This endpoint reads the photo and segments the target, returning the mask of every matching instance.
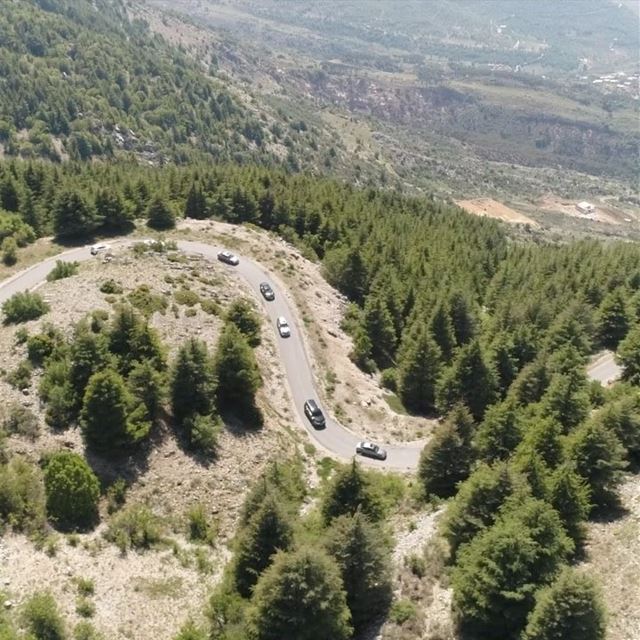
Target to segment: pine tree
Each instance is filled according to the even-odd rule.
[[[626,307],[625,292],[623,288],[618,287],[606,295],[601,304],[598,310],[596,323],[598,336],[602,345],[611,349],[616,349],[620,341],[624,339],[629,329],[629,321]]]
[[[450,544],[451,552],[454,559],[460,546],[468,542],[482,530],[494,522],[500,509],[507,499],[514,495],[526,494],[528,490],[525,479],[510,468],[507,463],[497,463],[492,466],[482,464],[476,468],[466,481],[461,484],[457,494],[447,509],[442,525],[444,536]]]
[[[213,362],[209,354],[205,343],[194,338],[190,338],[181,346],[176,357],[171,374],[171,390],[172,408],[175,421],[178,426],[183,426],[186,419],[193,414],[205,415],[213,414],[215,408],[216,378]]]
[[[219,406],[232,410],[242,417],[253,418],[257,416],[257,409],[255,403],[255,395],[261,384],[261,378],[255,356],[245,337],[234,324],[227,323],[219,339],[214,359],[214,368],[218,380],[217,397]]]
[[[100,484],[96,476],[83,458],[77,454],[70,452],[59,452],[52,455],[46,462],[44,477],[47,500],[47,510],[49,517],[57,526],[67,530],[87,528],[94,523],[98,515],[98,502],[100,494]]]
[[[458,346],[464,345],[474,338],[476,331],[476,322],[470,309],[470,304],[464,295],[459,292],[455,292],[450,297],[448,303],[448,311],[456,342]]]
[[[616,435],[626,450],[630,459],[637,460],[640,456],[640,397],[635,390],[630,389],[630,392],[615,400],[609,402],[594,415],[594,420]]]
[[[524,406],[539,402],[543,395],[549,384],[549,378],[543,358],[538,358],[535,360],[525,365],[518,374],[511,387],[508,394],[517,404]]]
[[[553,376],[548,387],[541,400],[543,415],[561,424],[565,433],[570,431],[586,419],[590,412],[590,403],[585,379],[583,373],[579,377],[559,374]]]
[[[521,640],[604,640],[606,636],[606,615],[601,594],[592,580],[587,575],[572,568],[566,567],[551,584],[536,593],[535,606],[528,618],[528,623]]]
[[[617,355],[617,360],[622,368],[622,378],[627,381],[636,386],[640,386],[640,323],[637,323],[629,332],[625,339],[620,342]]]
[[[329,283],[337,288],[353,302],[359,305],[363,305],[368,287],[368,274],[360,251],[358,247],[341,246],[326,252],[323,264],[324,273]]]
[[[458,403],[463,403],[468,407],[475,420],[480,421],[489,405],[497,399],[495,375],[486,363],[478,341],[473,341],[462,348],[451,366],[442,375],[438,386],[437,401],[438,405],[442,411],[446,411]]]
[[[562,462],[563,456],[563,445],[561,439],[563,432],[561,425],[556,421],[550,418],[542,418],[537,416],[533,416],[524,421],[523,428],[524,438],[518,449],[518,453],[534,453],[540,456],[541,460],[550,468],[555,468]]]
[[[536,588],[552,580],[557,570],[573,550],[573,544],[567,536],[557,513],[545,502],[531,497],[508,509],[496,523],[460,550],[457,563],[452,572],[453,605],[464,630],[472,630],[483,637],[517,638],[525,624],[527,615],[533,606],[533,595]]]
[[[203,219],[207,217],[207,211],[206,200],[200,186],[193,182],[187,196],[184,211],[184,218]]]
[[[532,496],[542,500],[548,501],[550,489],[550,470],[540,454],[530,449],[524,448],[517,452],[512,463],[514,471],[523,476],[526,480]]]
[[[477,429],[474,441],[474,446],[477,456],[485,462],[490,463],[499,460],[506,460],[516,448],[522,439],[522,430],[514,402],[509,399],[488,408],[483,420]]]
[[[101,189],[97,194],[95,198],[95,207],[98,219],[103,229],[108,232],[128,232],[133,226],[132,213],[126,206],[124,201],[119,193],[111,189]]]
[[[273,557],[278,550],[288,550],[292,541],[292,528],[287,515],[281,506],[277,502],[275,496],[267,493],[263,502],[250,519],[241,535],[233,566],[236,588],[243,597],[249,597],[260,576],[271,563]]]
[[[373,521],[381,518],[381,507],[377,498],[374,494],[365,475],[354,459],[351,464],[340,467],[335,473],[324,497],[321,507],[323,518],[326,524],[330,523],[333,519],[342,515],[351,515],[360,510]]]
[[[434,495],[440,497],[448,497],[454,494],[458,484],[468,477],[473,459],[473,454],[471,443],[474,426],[472,417],[464,406],[458,404],[448,415],[444,422],[437,427],[430,440],[421,453],[418,471],[418,476],[427,495]]]
[[[567,532],[574,542],[577,550],[581,548],[585,537],[584,522],[589,514],[590,506],[590,494],[589,489],[585,482],[568,464],[559,467],[552,476],[550,482],[549,501],[559,514]]]
[[[147,223],[149,227],[158,230],[165,230],[175,227],[176,221],[176,217],[173,210],[164,200],[161,196],[157,195],[149,202],[146,212]]]
[[[353,341],[354,346],[350,356],[352,360],[359,368],[368,373],[375,371],[376,365],[372,358],[373,344],[364,327],[360,325],[357,325],[354,332]]]
[[[119,358],[119,369],[124,375],[128,374],[136,362],[149,361],[154,368],[160,371],[164,370],[166,366],[166,355],[158,334],[143,317],[141,317],[130,305],[123,305],[117,309],[109,328],[108,333],[110,351]]]
[[[325,538],[327,551],[335,560],[339,568],[346,594],[347,605],[351,613],[352,622],[356,633],[372,622],[372,610],[382,616],[388,607],[391,596],[391,570],[389,549],[379,528],[368,521],[358,510],[353,516],[342,516],[334,520]]]
[[[371,357],[378,367],[384,369],[392,365],[396,347],[396,337],[393,319],[385,302],[379,293],[371,293],[366,301],[362,318],[362,325],[371,342]]]
[[[289,637],[298,640],[349,640],[353,635],[345,595],[337,564],[321,551],[303,548],[295,552],[278,554],[270,568],[262,576],[254,591],[254,607],[250,616],[252,640],[282,640]]]
[[[574,463],[576,471],[588,484],[591,494],[591,502],[594,507],[606,507],[616,503],[615,489],[621,480],[621,472],[626,467],[624,449],[615,434],[594,419],[586,422],[572,433],[568,442],[567,459]]]
[[[501,334],[494,340],[489,353],[489,366],[496,372],[496,381],[499,392],[501,398],[504,398],[517,374],[516,363],[515,359],[512,354],[514,348],[512,340],[505,334]]]
[[[397,372],[397,384],[398,394],[404,406],[410,411],[420,414],[432,413],[435,409],[435,388],[439,370],[439,363],[441,355],[438,347],[424,328],[413,332],[407,332],[399,353]]]
[[[435,308],[429,321],[428,328],[434,340],[440,349],[443,361],[446,363],[451,360],[456,344],[456,339],[453,330],[451,319],[446,306],[442,303],[438,303]]]
[[[128,412],[132,402],[124,381],[118,373],[109,369],[93,374],[89,380],[85,391],[81,415],[83,434],[88,445],[100,451],[111,451],[122,447],[130,442],[133,434],[129,431]]]
[[[108,341],[105,335],[91,332],[87,326],[81,324],[76,330],[75,335],[70,347],[70,363],[69,380],[75,391],[78,404],[82,401],[85,389],[90,378],[96,372],[110,367],[113,363],[113,359],[108,349]]]
[[[66,190],[59,193],[53,205],[52,211],[54,232],[57,237],[63,239],[71,239],[89,236],[95,231],[98,221],[94,207],[79,193],[73,190]]]
[[[261,329],[261,322],[254,306],[249,300],[241,298],[234,301],[229,307],[225,315],[225,320],[235,325],[244,336],[251,347],[255,347],[259,345],[261,341],[260,331]]]
[[[144,405],[147,417],[152,423],[158,418],[166,393],[166,380],[164,375],[155,368],[149,360],[145,360],[142,362],[135,362],[127,378],[127,385],[130,392],[137,402]]]

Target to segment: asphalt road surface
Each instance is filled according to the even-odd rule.
[[[340,424],[330,416],[328,411],[323,407],[327,421],[326,428],[319,430],[312,427],[303,412],[303,405],[306,399],[316,399],[321,406],[311,368],[301,335],[302,327],[297,314],[284,292],[257,263],[241,256],[239,266],[224,266],[241,277],[255,290],[261,301],[276,337],[282,364],[285,370],[290,391],[299,421],[307,430],[313,440],[328,452],[342,459],[351,459],[355,454],[356,445],[362,438]],[[43,283],[58,259],[69,261],[82,261],[102,258],[91,255],[89,246],[71,249],[47,259],[9,278],[0,284],[0,303],[19,291],[31,290]],[[377,467],[401,471],[412,471],[417,467],[422,444],[386,445],[382,444],[388,453],[386,461],[380,461],[360,458],[365,462]],[[605,353],[592,363],[587,371],[590,378],[607,384],[619,375],[620,370],[613,360],[613,354]],[[177,243],[182,252],[200,254],[208,260],[217,260],[217,253],[224,248],[199,242],[182,240]],[[291,328],[291,337],[281,338],[276,327],[277,316],[285,316]],[[275,293],[275,301],[266,302],[259,293],[260,282],[269,282]],[[134,239],[110,241],[111,247],[126,246],[135,243]]]
[[[619,378],[622,372],[621,368],[615,361],[613,352],[606,350],[597,355],[591,362],[588,368],[588,374],[590,379],[598,381],[605,386],[612,383]]]

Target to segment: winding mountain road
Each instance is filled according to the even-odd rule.
[[[325,450],[342,459],[351,459],[355,454],[356,443],[362,439],[336,421],[325,411],[327,421],[326,428],[319,430],[313,428],[304,415],[303,406],[306,399],[319,399],[312,372],[303,341],[297,312],[283,291],[260,265],[242,256],[239,265],[225,267],[240,276],[258,293],[260,282],[268,281],[275,292],[275,301],[267,302],[260,296],[264,310],[276,335],[280,358],[285,370],[289,387],[299,421],[307,430],[312,438]],[[0,304],[19,291],[32,290],[45,282],[48,274],[59,259],[79,262],[97,258],[91,255],[89,245],[62,252],[20,272],[0,283]],[[398,471],[416,470],[423,442],[386,446],[388,455],[386,461],[378,461],[362,458],[363,462],[382,468]],[[188,254],[198,254],[209,260],[217,260],[217,253],[224,248],[196,241],[178,240],[178,249]],[[282,339],[278,334],[275,323],[278,316],[286,316],[292,329],[291,337]],[[600,361],[595,363],[587,371],[593,380],[602,377]],[[136,243],[136,238],[111,241],[113,247],[125,247]]]

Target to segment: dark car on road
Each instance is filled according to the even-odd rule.
[[[311,399],[304,402],[304,413],[314,428],[321,429],[326,427],[326,421],[323,413],[315,400]]]
[[[275,298],[275,294],[271,286],[268,283],[264,282],[259,285],[260,291],[264,298],[268,301],[273,301]]]
[[[358,443],[356,447],[356,453],[363,456],[372,458],[380,460],[385,460],[387,456],[387,452],[376,444],[367,441],[363,441]]]
[[[220,261],[233,266],[237,266],[239,263],[239,258],[231,252],[227,251],[221,251],[216,255]]]

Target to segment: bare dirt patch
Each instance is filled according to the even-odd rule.
[[[624,516],[612,522],[590,523],[587,552],[588,558],[585,567],[598,581],[602,588],[605,602],[609,614],[608,635],[609,640],[635,640],[640,638],[640,479],[636,476],[631,476],[620,489],[621,504],[626,511]]]
[[[34,592],[46,588],[52,592],[66,620],[73,625],[83,620],[76,612],[78,596],[76,579],[81,578],[90,579],[95,587],[95,595],[88,598],[96,607],[92,622],[109,640],[132,639],[167,639],[173,637],[187,618],[198,619],[208,590],[217,580],[224,565],[225,557],[224,549],[210,553],[213,573],[204,575],[187,566],[183,566],[171,550],[128,553],[125,557],[113,546],[105,543],[98,533],[83,537],[81,546],[72,547],[62,538],[53,557],[42,551],[35,550],[31,542],[22,536],[6,535],[0,541],[0,580],[11,602],[18,607]]]
[[[497,219],[513,224],[527,224],[537,228],[539,225],[535,221],[523,214],[499,202],[489,198],[479,198],[477,199],[456,201],[456,204],[470,213],[483,217],[489,217]]]

